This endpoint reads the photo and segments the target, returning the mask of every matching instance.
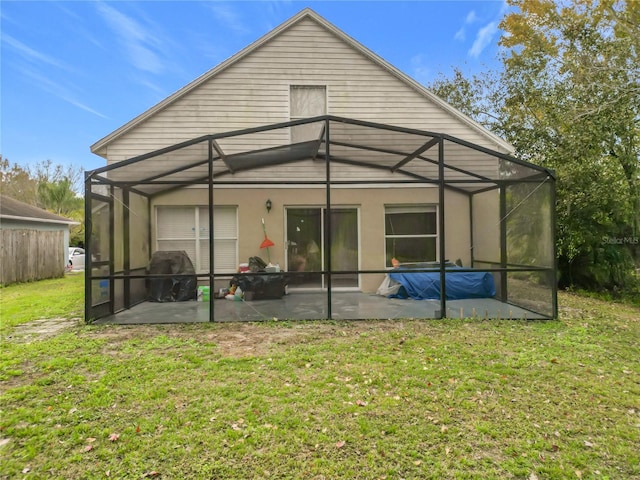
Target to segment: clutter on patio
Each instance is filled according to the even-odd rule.
[[[248,271],[242,272],[231,279],[229,291],[227,295],[233,295],[233,300],[240,299],[248,300],[278,299],[283,297],[286,293],[287,279],[285,275],[281,273],[279,266],[264,262],[262,258],[256,256],[249,258],[248,267]]]
[[[393,269],[388,273],[378,289],[376,294],[390,298],[422,300],[439,300],[441,295],[441,280],[439,263],[435,262],[427,262],[429,263],[408,265],[395,264]],[[497,294],[493,274],[485,271],[470,271],[448,261],[445,265],[445,286],[446,298],[450,300],[457,300],[477,298],[492,298]],[[424,271],[428,269],[434,271]]]

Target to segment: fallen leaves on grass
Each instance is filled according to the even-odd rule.
[[[156,477],[160,475],[160,473],[154,470],[154,471],[147,472],[142,475],[142,478],[149,478]]]
[[[347,443],[343,440],[341,441],[340,441],[335,444],[337,448],[342,448]]]
[[[241,418],[231,425],[231,427],[232,429],[237,431],[242,429],[245,428],[244,422],[245,422],[243,418]]]
[[[120,437],[120,435],[116,433],[113,433],[109,435],[109,441],[114,442],[116,442]]]

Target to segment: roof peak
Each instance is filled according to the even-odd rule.
[[[381,57],[334,25],[309,7],[305,7],[297,13],[241,50],[198,77],[194,80],[95,143],[90,148],[93,153],[106,157],[105,147],[111,142],[165,108],[180,98],[256,50],[302,20],[308,18],[313,20],[346,43],[389,72],[449,113],[490,139],[499,147],[513,153],[513,147],[507,142],[491,132],[446,102],[415,80],[392,65]]]

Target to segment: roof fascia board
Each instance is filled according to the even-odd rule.
[[[367,47],[362,44],[312,11],[310,12],[314,14],[312,18],[336,35],[348,43],[374,62],[401,80],[408,84],[424,96],[428,98],[445,110],[453,115],[480,133],[511,153],[515,151],[513,146],[449,104],[422,85],[392,65]]]
[[[276,36],[304,17],[309,16],[314,16],[314,12],[309,8],[305,8],[300,12],[230,57],[169,96],[157,104],[136,117],[110,134],[95,143],[90,147],[92,152],[102,156],[106,155],[105,147],[113,140],[130,129],[141,123],[179,98],[198,87],[220,72],[232,65],[263,45]]]
[[[75,225],[79,225],[80,222],[69,220],[44,219],[32,217],[23,216],[19,216],[0,214],[0,219],[18,221],[27,221],[32,222],[54,224]]]

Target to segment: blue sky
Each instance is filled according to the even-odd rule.
[[[429,83],[441,73],[449,75],[455,65],[468,74],[501,67],[498,61],[499,22],[506,10],[505,1],[333,1],[313,2],[291,1],[236,1],[228,2],[180,1],[97,1],[3,1],[1,5],[0,153],[12,162],[25,165],[48,159],[57,164],[71,164],[88,170],[104,166],[104,160],[90,152],[89,146],[257,39],[307,6],[395,66],[421,83]]]

